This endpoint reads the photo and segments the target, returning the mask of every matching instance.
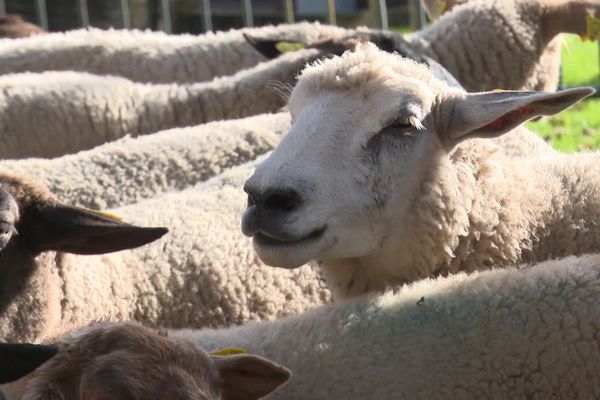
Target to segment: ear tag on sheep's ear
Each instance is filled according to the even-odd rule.
[[[586,41],[590,40],[593,41],[600,40],[600,19],[589,13],[586,17],[586,33],[583,35],[581,35],[581,40]]]
[[[304,43],[300,42],[291,42],[281,41],[275,44],[275,46],[276,50],[280,53],[284,53],[288,52],[297,51],[305,48],[306,46]]]
[[[210,355],[217,356],[227,356],[241,354],[245,354],[247,350],[240,348],[229,347],[227,348],[220,349],[218,350],[210,353]]]
[[[120,222],[124,220],[124,218],[118,215],[109,212],[91,209],[84,207],[80,207],[80,209],[96,214],[103,216],[107,218],[115,220]]]
[[[446,0],[434,0],[430,11],[431,12],[431,16],[430,17],[434,20],[438,18],[447,11],[448,7],[448,4]]]

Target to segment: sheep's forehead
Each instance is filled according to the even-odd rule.
[[[367,96],[387,88],[402,88],[402,81],[417,81],[434,93],[446,90],[447,86],[436,78],[426,66],[394,54],[383,52],[371,44],[360,45],[354,52],[348,52],[341,56],[315,63],[303,70],[294,93],[292,93],[292,98],[296,94],[317,95],[321,92],[339,91],[360,93]]]

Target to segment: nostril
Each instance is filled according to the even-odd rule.
[[[248,194],[247,199],[247,207],[250,207],[256,205],[256,201],[255,200],[251,194]]]
[[[7,235],[12,233],[13,229],[13,225],[7,222],[2,221],[1,223],[0,221],[0,235]]]
[[[297,207],[300,201],[300,197],[295,191],[291,190],[282,191],[274,192],[267,196],[264,203],[264,206],[273,209],[289,211]]]

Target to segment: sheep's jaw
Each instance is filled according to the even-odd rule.
[[[326,239],[327,226],[325,225],[300,238],[282,237],[277,237],[261,231],[254,233],[253,238],[253,246],[259,257],[264,263],[270,266],[291,269],[297,268],[310,261],[327,248],[331,246]]]

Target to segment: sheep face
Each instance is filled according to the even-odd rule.
[[[34,359],[33,366],[47,360],[41,367],[31,373],[25,372],[32,367],[23,368],[25,375],[21,380],[3,388],[10,399],[52,399],[57,398],[80,399],[115,399],[232,400],[253,400],[265,396],[287,381],[291,375],[288,370],[265,359],[250,355],[212,356],[190,343],[172,340],[163,332],[157,332],[133,323],[97,323],[69,333],[58,340],[57,346],[29,346],[24,349],[0,348],[3,355],[2,362],[8,364],[26,357]],[[4,376],[0,376],[0,381],[6,380]],[[23,345],[5,345],[14,347]]]
[[[462,140],[473,137],[494,137],[537,115],[557,112],[593,92],[585,89],[557,95],[522,92],[495,92],[471,95],[448,86],[435,78],[425,67],[366,45],[337,59],[326,61],[304,71],[289,101],[289,109],[292,116],[292,128],[269,158],[260,165],[245,186],[249,201],[242,223],[242,232],[252,237],[258,255],[267,265],[295,268],[313,259],[324,261],[373,257],[386,252],[386,248],[395,247],[415,231],[403,224],[411,213],[419,213],[419,201],[426,175],[430,180],[441,163],[449,162],[448,153]]]
[[[406,96],[397,96],[392,90],[366,96],[349,96],[345,93],[328,93],[306,102],[299,107],[290,102],[294,125],[275,152],[258,169],[245,188],[249,195],[249,206],[244,216],[243,232],[254,237],[254,246],[262,260],[268,264],[283,267],[297,267],[315,257],[357,257],[375,251],[381,244],[389,228],[388,203],[392,197],[392,179],[396,182],[394,186],[414,184],[413,173],[407,173],[419,169],[419,161],[430,146],[427,135],[419,134],[420,121],[430,110],[433,98],[432,93],[411,81],[402,89]],[[406,208],[410,202],[408,195],[393,199],[397,211]],[[364,102],[375,105],[371,111],[365,109]]]

